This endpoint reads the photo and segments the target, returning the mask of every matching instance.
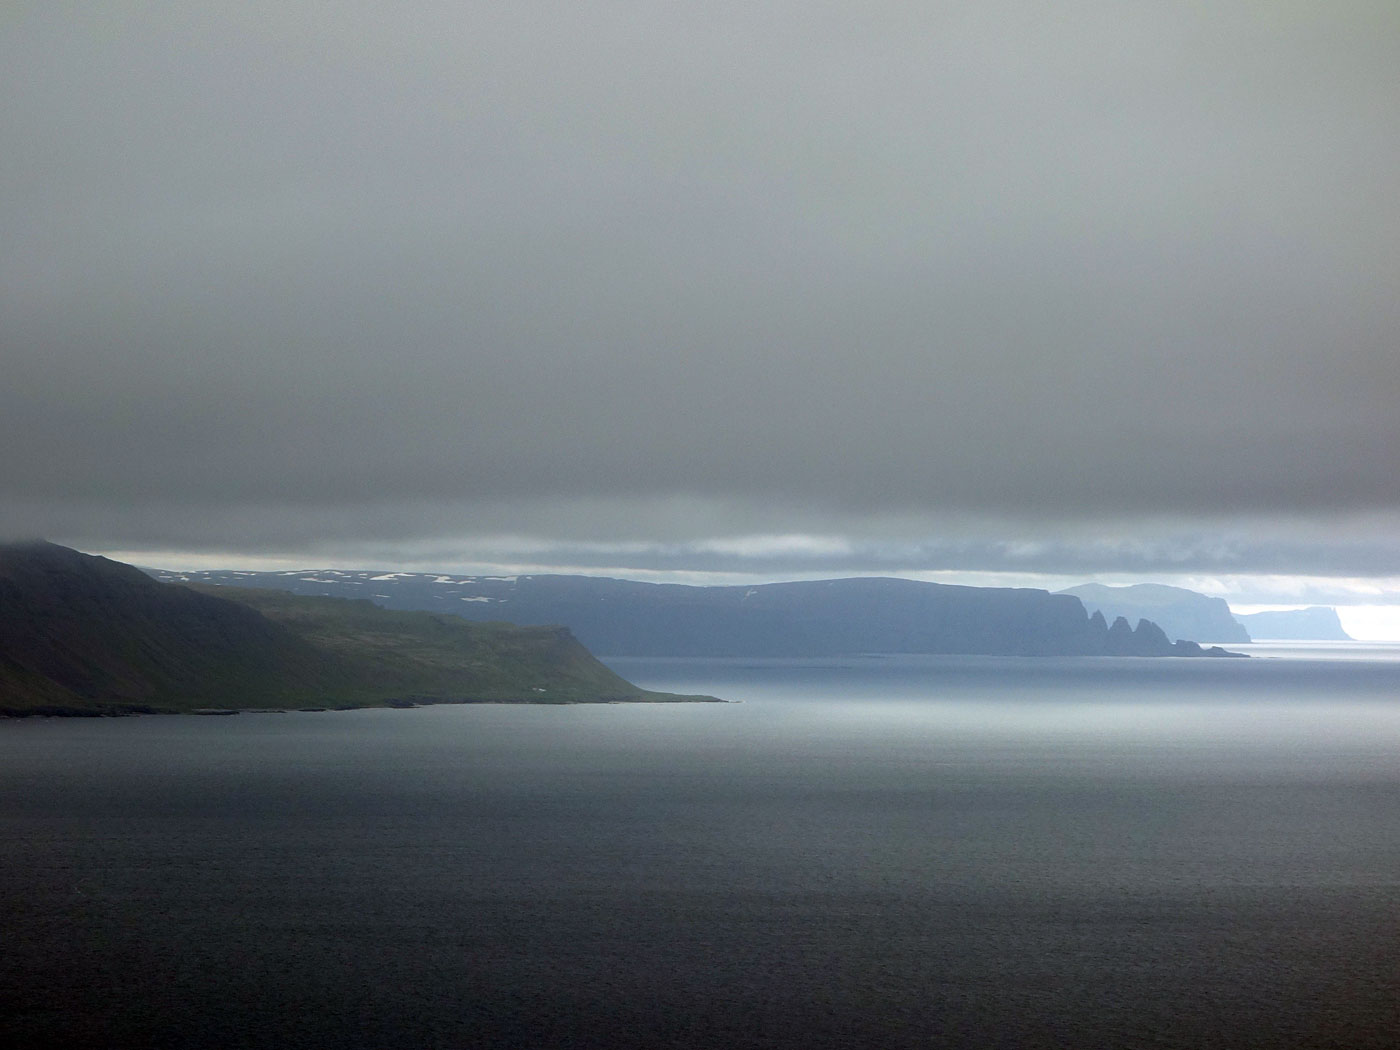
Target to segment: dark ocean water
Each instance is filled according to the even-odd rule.
[[[1361,659],[1261,659],[1242,661],[877,658],[824,661],[612,661],[644,686],[720,694],[740,705],[485,706],[306,714],[0,722],[0,1045],[122,1047],[1394,1047],[1400,1044],[1400,663],[1380,649]]]

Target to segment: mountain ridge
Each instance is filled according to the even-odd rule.
[[[1029,588],[982,588],[875,577],[715,587],[640,582],[600,577],[541,574],[482,576],[454,573],[412,573],[369,570],[318,569],[271,572],[212,570],[183,573],[148,569],[162,580],[279,588],[302,594],[364,596],[390,609],[449,610],[472,621],[507,620],[518,623],[566,623],[590,650],[609,656],[801,657],[870,652],[995,655],[1224,655],[1224,650],[1204,650],[1191,641],[1171,642],[1155,624],[1119,627],[1091,616],[1078,597]]]

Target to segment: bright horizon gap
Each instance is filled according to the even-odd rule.
[[[1400,599],[1393,603],[1320,601],[1284,602],[1230,602],[1230,595],[1172,581],[1164,574],[1145,573],[1135,579],[1124,573],[1088,574],[1078,576],[965,570],[858,573],[798,572],[775,574],[696,570],[647,570],[620,566],[607,568],[492,562],[402,560],[397,564],[369,564],[369,559],[340,561],[296,556],[244,556],[166,552],[106,550],[90,552],[138,566],[173,571],[217,570],[274,572],[332,570],[438,573],[480,576],[539,575],[577,575],[696,586],[734,586],[866,576],[879,576],[968,586],[1023,587],[1056,591],[1087,582],[1103,582],[1110,586],[1127,586],[1133,583],[1163,583],[1226,600],[1234,614],[1246,615],[1254,612],[1296,610],[1320,605],[1335,609],[1345,631],[1357,642],[1400,642]]]

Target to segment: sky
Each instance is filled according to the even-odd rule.
[[[699,582],[874,574],[989,583],[1174,582],[1249,604],[1400,605],[1400,5],[1262,2],[705,3],[128,3],[16,2],[0,16],[0,535],[38,537],[165,567],[327,566],[578,572]]]

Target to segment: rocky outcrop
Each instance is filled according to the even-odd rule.
[[[1141,584],[1115,588],[1098,584],[1085,584],[1059,592],[1078,596],[1088,609],[1101,611],[1108,618],[1123,617],[1133,624],[1145,618],[1161,627],[1169,639],[1192,639],[1231,643],[1248,643],[1251,635],[1232,614],[1228,605],[1223,599],[1207,596],[1187,589],[1156,584]]]

